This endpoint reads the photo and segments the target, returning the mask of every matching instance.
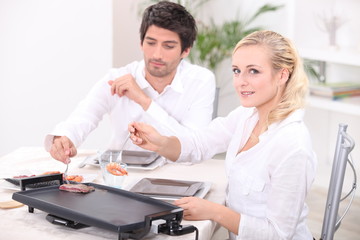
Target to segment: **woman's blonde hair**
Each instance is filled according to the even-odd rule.
[[[273,123],[284,119],[294,111],[300,108],[303,108],[305,104],[305,99],[308,89],[308,79],[306,74],[305,74],[302,61],[297,52],[294,46],[290,40],[275,32],[265,30],[263,31],[257,31],[250,34],[238,42],[233,51],[234,54],[240,47],[252,45],[258,45],[265,46],[270,51],[270,60],[275,71],[278,71],[282,69],[287,69],[289,72],[289,78],[286,84],[279,104],[269,113],[268,120],[268,126]]]

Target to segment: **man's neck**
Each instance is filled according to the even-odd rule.
[[[174,75],[170,75],[162,78],[156,77],[153,76],[148,73],[147,72],[145,78],[154,89],[155,90],[160,94],[161,93],[164,91],[165,87],[171,84],[174,78]]]

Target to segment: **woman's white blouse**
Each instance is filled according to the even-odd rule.
[[[310,135],[303,121],[303,110],[297,110],[281,122],[270,125],[267,131],[260,135],[258,144],[246,151],[237,154],[247,141],[258,120],[258,115],[255,108],[249,108],[239,107],[224,118],[218,118],[213,121],[206,130],[199,131],[190,136],[186,135],[181,136],[182,152],[179,161],[190,161],[195,162],[211,158],[214,154],[227,151],[225,163],[228,182],[226,201],[226,205],[230,208],[241,214],[241,218],[237,236],[230,232],[230,239],[297,239],[312,239],[311,234],[305,223],[308,210],[305,199],[315,177],[317,160],[312,148]]]

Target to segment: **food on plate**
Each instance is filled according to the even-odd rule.
[[[21,179],[25,178],[36,177],[40,177],[44,175],[17,175],[19,176],[14,176],[11,178],[5,178],[6,181],[17,186],[20,186],[20,183]],[[59,183],[59,181],[58,180],[55,180],[51,181],[47,181],[35,183],[31,183],[26,185],[27,188],[37,188],[49,186],[58,185]]]
[[[45,172],[39,175],[47,175],[56,174],[60,174],[60,171],[49,171]]]
[[[62,172],[58,171],[48,171],[37,175],[31,174],[33,175],[20,175],[14,176],[11,178],[6,178],[5,180],[15,185],[19,186],[20,184],[20,180],[24,178],[35,177],[41,177],[47,175],[55,174],[59,174]],[[59,185],[58,179],[53,181],[46,181],[32,184],[28,184],[27,187],[32,188],[37,188],[46,186]],[[82,175],[68,175],[67,177],[66,175],[66,180],[70,181],[70,183],[79,183],[83,182],[84,178]]]
[[[80,183],[82,182],[84,178],[82,177],[84,176],[78,175],[68,175],[67,177],[66,175],[66,180]]]
[[[112,162],[106,165],[106,167],[107,171],[112,174],[118,176],[128,175],[128,172],[123,168],[122,168],[120,164],[115,162]]]
[[[96,189],[92,186],[90,186],[83,184],[63,184],[59,186],[59,189],[64,191],[80,193],[88,193],[93,191]]]
[[[37,175],[19,175],[17,176],[13,176],[14,179],[18,179],[23,178],[33,177]]]

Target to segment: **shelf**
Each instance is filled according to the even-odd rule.
[[[299,52],[301,57],[308,59],[317,60],[326,62],[333,63],[348,65],[360,67],[360,50],[352,49],[343,49],[339,50],[328,48],[299,48]]]
[[[339,100],[332,100],[325,97],[320,97],[311,95],[309,98],[309,106],[312,107],[318,108],[335,112],[347,114],[356,116],[360,117],[360,97],[356,97],[346,98]]]

